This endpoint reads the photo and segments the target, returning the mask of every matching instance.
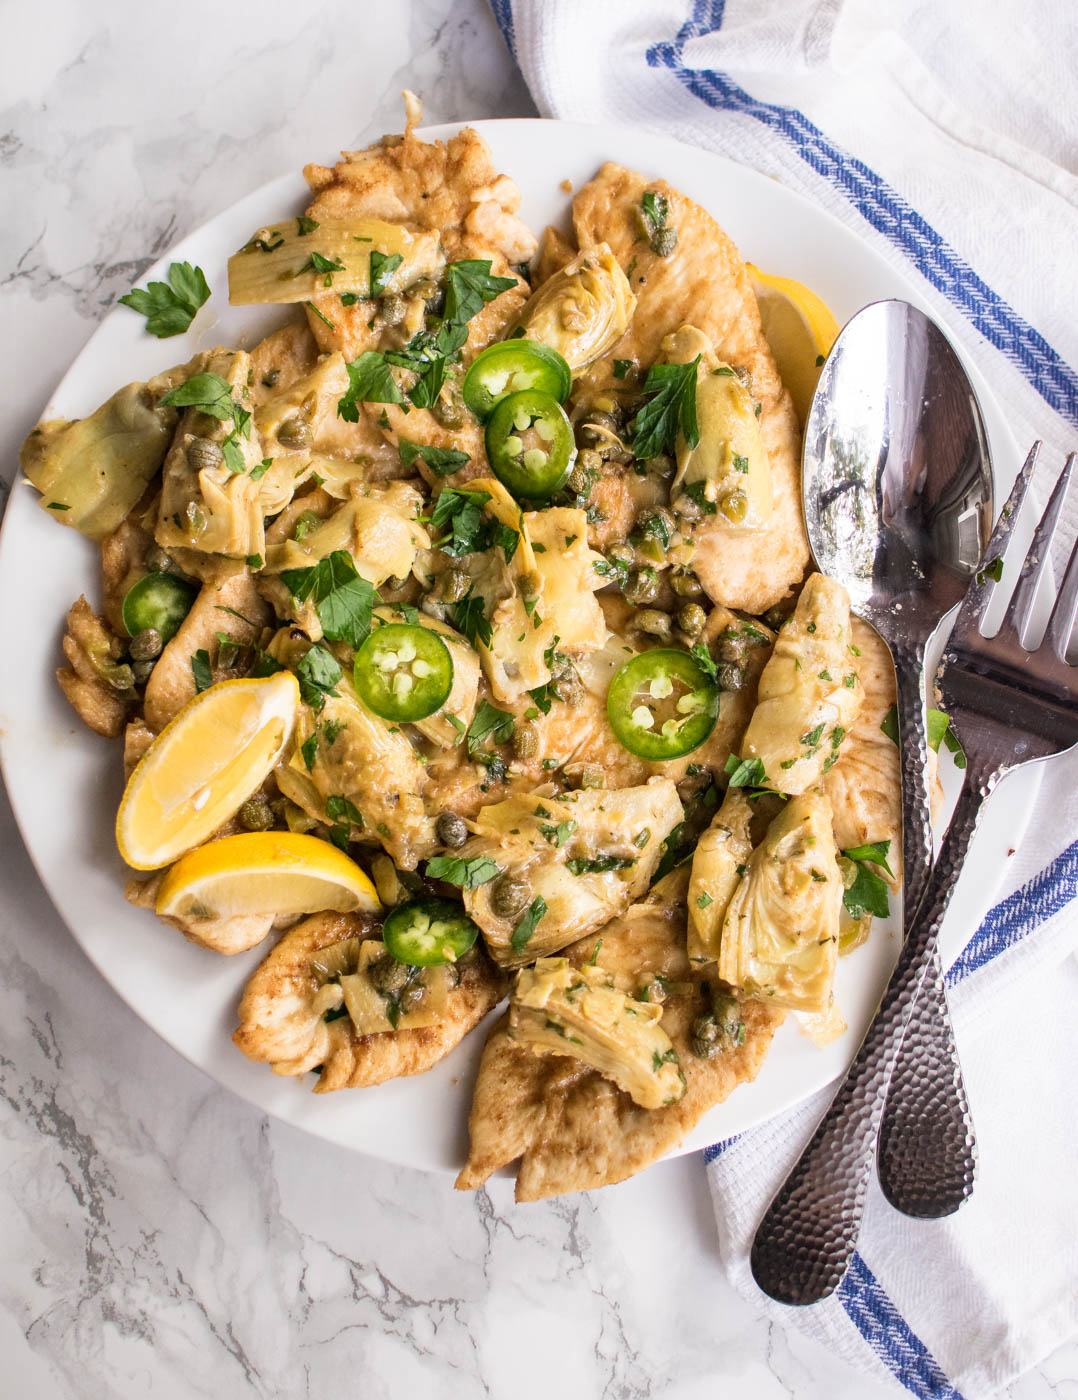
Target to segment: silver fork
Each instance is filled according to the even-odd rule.
[[[1023,645],[1040,579],[1048,558],[1076,456],[1070,454],[1037,527],[999,634],[989,639],[979,630],[997,584],[982,569],[966,594],[946,649],[938,679],[942,699],[967,756],[965,783],[938,862],[933,872],[917,917],[937,930],[947,909],[953,885],[977,826],[982,803],[1004,775],[1024,762],[1058,753],[1078,743],[1078,673],[1065,662],[1078,599],[1078,541],[1074,548],[1041,646],[1032,653]],[[888,1089],[877,1152],[879,1180],[887,1200],[906,1214],[929,1219],[955,1212],[972,1191],[976,1157],[964,1096],[934,1058],[932,1036],[921,1030],[922,1018],[912,1017]],[[984,555],[992,573],[1019,515],[1040,445],[1034,444]]]
[[[1066,664],[1066,652],[1078,602],[1078,543],[1073,549],[1042,646],[1032,654],[1021,643],[1075,458],[1069,458],[1038,527],[1000,634],[988,640],[980,631],[1003,553],[1023,501],[1039,447],[1034,445],[992,535],[981,566],[962,603],[939,678],[943,698],[967,754],[966,782],[925,897],[905,940],[884,998],[849,1072],[806,1149],[780,1189],[758,1227],[751,1254],[752,1273],[765,1292],[788,1304],[807,1304],[829,1295],[840,1282],[856,1246],[869,1174],[861,1169],[863,1144],[876,1138],[893,1066],[928,964],[935,952],[940,924],[984,800],[1005,772],[1023,762],[1062,752],[1078,742],[1078,670]],[[940,1112],[933,1096],[930,1103],[946,1134],[932,1176],[917,1168],[909,1173],[925,1201],[958,1182],[959,1202],[969,1193],[973,1166],[962,1113]],[[903,1100],[902,1140],[894,1126],[887,1165],[905,1180],[911,1148],[925,1132],[921,1099]]]

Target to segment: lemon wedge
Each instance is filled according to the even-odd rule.
[[[116,837],[122,859],[138,870],[153,870],[169,864],[186,851],[201,844],[256,791],[279,760],[291,734],[299,702],[298,682],[290,672],[278,672],[267,678],[223,681],[198,694],[157,736],[129,778],[117,816]]]
[[[186,853],[167,873],[157,894],[156,913],[168,917],[221,919],[268,914],[292,915],[329,911],[380,911],[381,905],[371,880],[353,860],[325,841],[309,835],[287,832],[262,832],[231,835]]]
[[[839,333],[839,326],[830,310],[814,292],[795,280],[763,273],[752,264],[747,264],[760,311],[764,334],[771,348],[781,379],[790,393],[801,424],[805,424],[823,363]]]

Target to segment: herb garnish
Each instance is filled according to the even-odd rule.
[[[665,451],[674,452],[679,430],[690,448],[695,448],[699,442],[696,402],[697,369],[701,359],[699,355],[687,364],[657,364],[650,368],[644,388],[645,394],[653,395],[634,417],[632,425],[632,444],[635,455],[643,459],[652,458]]]
[[[203,692],[213,684],[212,670],[208,650],[200,648],[191,656],[191,668],[197,693]]]
[[[326,639],[343,641],[357,650],[370,632],[372,610],[376,597],[373,586],[357,574],[353,559],[346,551],[336,550],[310,568],[282,571],[281,578],[298,604],[312,598]]]
[[[514,726],[514,718],[511,713],[499,709],[484,698],[480,703],[467,733],[467,745],[469,754],[474,755],[486,739],[495,744],[507,743],[512,737]]]
[[[338,416],[349,422],[358,422],[358,402],[390,403],[405,406],[405,400],[390,371],[386,356],[377,351],[367,351],[346,365],[349,381],[349,389],[338,402],[337,409]]]
[[[438,447],[428,444],[416,443],[402,437],[398,437],[398,449],[401,462],[406,469],[410,469],[418,458],[437,476],[443,476],[453,473],[470,460],[470,454],[456,450]]]
[[[522,953],[534,933],[537,926],[547,911],[547,905],[542,896],[536,896],[524,914],[513,930],[510,940],[511,948],[518,954]]]
[[[320,710],[324,707],[326,695],[337,696],[336,687],[342,676],[341,667],[333,656],[322,647],[314,645],[297,664],[295,673],[298,681],[302,700],[313,709]]]
[[[517,286],[517,279],[491,276],[491,260],[470,259],[450,263],[446,269],[446,320],[459,323],[467,322],[480,312],[484,306],[505,291]]]
[[[604,873],[628,868],[636,863],[636,858],[631,858],[606,855],[590,859],[580,858],[574,858],[566,860],[566,866],[574,876],[596,873]]]
[[[889,875],[893,874],[887,860],[891,842],[885,841],[843,850],[842,855],[857,864],[858,868],[855,881],[844,893],[844,904],[851,917],[857,919],[867,912],[880,917],[886,917],[889,912],[888,889],[886,882],[877,874],[868,868],[870,864],[880,866]]]
[[[373,249],[370,253],[370,295],[372,299],[379,297],[385,292],[389,278],[392,274],[403,262],[402,254],[383,254]]]
[[[726,762],[725,769],[729,779],[728,787],[758,788],[766,782],[766,774],[763,761],[757,757],[744,760],[731,753]]]
[[[425,874],[430,878],[441,880],[464,889],[472,889],[490,881],[499,875],[500,869],[496,862],[487,857],[477,857],[469,859],[450,856],[438,856],[427,861]]]
[[[168,282],[150,282],[145,290],[136,288],[119,299],[120,303],[129,307],[147,318],[146,331],[159,338],[170,338],[187,330],[199,309],[210,297],[210,289],[201,268],[186,262],[171,264],[168,273]]]

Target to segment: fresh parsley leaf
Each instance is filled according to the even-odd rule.
[[[709,499],[706,493],[706,481],[699,480],[684,488],[683,494],[699,506],[704,515],[713,515],[717,513],[717,505]]]
[[[547,905],[542,896],[536,896],[514,929],[510,939],[512,950],[519,955],[527,945],[534,933],[539,923],[547,911]]]
[[[159,338],[168,338],[182,333],[188,329],[198,310],[209,298],[210,290],[202,269],[184,262],[171,264],[168,274],[168,282],[150,282],[145,290],[137,288],[119,299],[120,303],[147,317],[146,330]]]
[[[470,460],[470,454],[461,451],[413,442],[402,437],[398,437],[398,449],[401,462],[406,469],[410,469],[418,458],[437,476],[443,476],[453,473]]]
[[[310,772],[313,768],[317,752],[318,740],[318,734],[316,730],[301,744],[300,751],[306,767]]]
[[[308,216],[304,215],[297,217],[297,236],[306,235],[316,230],[319,226],[319,222]]]
[[[965,768],[967,763],[966,756],[950,721],[950,717],[943,710],[929,709],[927,713],[927,730],[929,746],[938,752],[941,742],[952,755],[956,767],[961,770]]]
[[[714,901],[712,896],[705,892],[698,897],[696,902],[699,909],[703,910],[710,906]]]
[[[336,330],[336,324],[326,315],[310,300],[305,300],[304,305],[328,327],[332,330]],[[326,277],[327,285],[331,278]]]
[[[467,733],[468,754],[472,754],[488,739],[495,744],[507,743],[512,737],[514,726],[514,716],[510,713],[499,709],[483,698],[480,702]]]
[[[685,822],[679,822],[670,832],[661,845],[661,858],[656,870],[653,883],[662,878],[678,865],[689,859],[692,853],[692,844],[687,840]]]
[[[528,692],[538,710],[545,715],[550,713],[555,696],[549,682],[541,686],[533,689]]]
[[[632,424],[632,444],[635,455],[642,459],[652,458],[666,451],[675,451],[679,429],[690,448],[695,448],[699,442],[696,402],[697,371],[700,355],[688,364],[659,364],[651,366],[645,384],[645,393],[652,396],[635,417]]]
[[[578,824],[575,820],[569,819],[554,824],[550,823],[539,823],[539,830],[544,839],[558,850],[567,839],[576,832]]]
[[[726,762],[725,771],[729,778],[728,787],[759,787],[766,783],[766,775],[763,761],[758,758],[744,760],[731,753]]]
[[[732,455],[732,465],[735,470],[740,473],[745,474],[749,473],[749,460],[747,456],[734,453]]]
[[[589,859],[583,858],[571,858],[566,861],[566,866],[574,876],[596,873],[604,873],[628,868],[636,863],[634,858],[621,857],[609,855]]]
[[[392,274],[403,262],[402,254],[385,254],[373,249],[370,253],[370,295],[372,299],[380,296],[385,292],[388,281]]]
[[[800,743],[804,746],[812,748],[818,745],[826,725],[822,722],[810,731],[800,735]]]
[[[887,861],[890,844],[889,840],[846,850],[841,853],[858,865],[856,880],[844,894],[845,907],[852,918],[859,918],[866,912],[885,918],[889,912],[888,886],[882,877],[869,868],[870,864],[878,865],[891,874]]]
[[[717,676],[717,666],[712,658],[706,642],[696,642],[691,649],[691,654],[705,672],[710,679],[714,680]]]
[[[469,859],[449,856],[440,856],[428,860],[425,873],[429,878],[441,880],[464,889],[472,889],[482,885],[497,877],[500,873],[500,867],[488,857],[477,857]]]
[[[517,279],[491,276],[491,260],[469,259],[448,264],[446,271],[445,317],[447,321],[463,324],[470,320],[482,310],[484,305],[493,300],[503,292],[517,286]]]
[[[502,549],[506,565],[510,564],[520,543],[520,534],[516,530],[497,520],[493,526],[491,540],[492,547],[498,547]]]
[[[625,378],[627,374],[632,368],[633,362],[627,359],[615,359],[613,362],[613,374],[614,378],[621,380]]]
[[[212,670],[208,650],[199,648],[191,657],[191,667],[197,694],[203,692],[213,684]]]
[[[491,498],[487,491],[443,487],[431,517],[431,523],[435,529],[448,526],[449,535],[438,541],[437,548],[455,558],[478,551],[486,547],[487,540],[482,508]]]
[[[897,707],[892,704],[880,725],[881,730],[897,747],[899,743],[897,716]]]
[[[385,355],[375,351],[365,351],[355,360],[346,365],[349,381],[349,389],[338,402],[337,409],[338,416],[349,422],[358,422],[358,402],[390,403],[404,406],[404,397],[392,375]]]
[[[333,656],[322,647],[315,645],[305,654],[296,667],[296,673],[302,700],[317,711],[323,708],[326,695],[337,696],[336,687],[342,676],[341,667]]]
[[[204,371],[197,374],[164,395],[158,402],[158,406],[192,407],[220,421],[225,421],[233,417],[234,406],[231,395],[231,388],[225,379],[214,373]]]
[[[385,351],[388,364],[413,371],[419,377],[407,394],[414,406],[430,409],[438,399],[446,376],[447,364],[460,359],[459,351],[467,341],[467,327],[444,321],[437,331],[421,331],[401,350]]]
[[[370,632],[372,610],[376,597],[372,584],[358,575],[352,557],[346,551],[337,550],[310,568],[282,571],[281,578],[298,603],[312,597],[325,636],[329,639],[343,641],[357,650]]]
[[[641,210],[650,234],[654,234],[665,226],[668,215],[668,202],[665,197],[652,191],[646,191],[641,200]]]
[[[248,678],[261,678],[275,674],[286,669],[268,653],[258,651],[253,665],[248,673]]]
[[[997,582],[1001,580],[1003,572],[1003,557],[997,557],[976,574],[976,582],[980,585],[985,585],[989,580]]]
[[[248,474],[251,480],[257,481],[262,478],[273,464],[274,459],[266,458],[251,468]]]
[[[455,627],[474,645],[479,644],[488,645],[492,639],[492,624],[486,615],[484,599],[479,594],[470,594],[453,606],[453,619]]]
[[[322,518],[314,512],[308,510],[301,512],[296,521],[292,539],[299,544],[310,533],[322,523]]]

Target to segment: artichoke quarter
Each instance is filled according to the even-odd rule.
[[[529,299],[506,331],[505,338],[522,335],[550,346],[561,354],[575,375],[609,351],[626,331],[637,303],[626,277],[607,244],[601,243],[584,250],[563,268],[544,282]]]

